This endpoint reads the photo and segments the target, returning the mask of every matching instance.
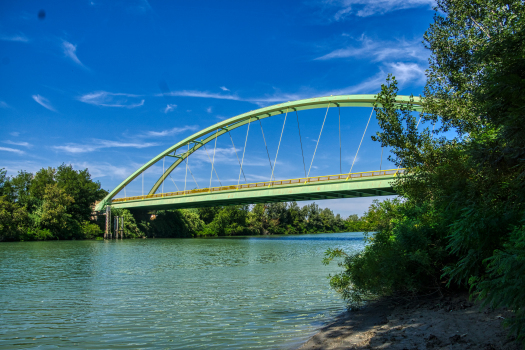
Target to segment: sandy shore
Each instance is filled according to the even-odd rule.
[[[440,349],[444,350],[469,349],[492,350],[521,350],[520,345],[511,337],[507,337],[507,333],[501,324],[506,317],[512,317],[512,313],[504,309],[496,310],[485,308],[480,308],[479,303],[470,303],[466,294],[459,294],[446,297],[420,298],[409,301],[404,301],[397,299],[387,299],[372,303],[360,310],[356,311],[346,312],[338,316],[334,322],[323,328],[298,349],[304,350],[323,349],[387,349],[391,350]]]

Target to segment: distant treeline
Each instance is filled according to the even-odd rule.
[[[93,181],[87,169],[79,171],[73,169],[71,165],[63,164],[56,169],[52,168],[42,169],[34,174],[21,170],[16,176],[8,177],[4,169],[0,169],[0,241],[71,239],[95,239],[103,237],[106,217],[92,214],[92,207],[95,202],[104,198],[107,193],[97,181]],[[125,218],[125,238],[159,237],[195,237],[272,234],[295,234],[329,232],[356,232],[370,230],[373,226],[366,217],[351,216],[345,220],[327,208],[321,209],[314,203],[301,207],[295,202],[289,203],[277,203],[192,209],[149,211],[133,211],[113,209],[111,213]]]

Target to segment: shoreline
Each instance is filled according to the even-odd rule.
[[[357,311],[346,311],[336,317],[334,321],[320,329],[314,336],[297,348],[297,350],[381,349],[404,350],[427,349],[458,350],[462,349],[503,350],[518,350],[523,349],[513,336],[507,337],[507,330],[503,326],[503,320],[514,315],[504,308],[495,310],[486,307],[481,308],[479,302],[468,301],[468,294],[463,292],[440,297],[421,297],[410,300],[403,300],[390,297],[375,301]]]

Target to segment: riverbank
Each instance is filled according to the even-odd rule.
[[[339,315],[334,322],[326,326],[299,348],[300,350],[341,349],[382,349],[395,350],[430,349],[457,350],[461,349],[504,350],[520,350],[520,345],[511,337],[507,337],[507,332],[503,325],[503,319],[514,316],[506,309],[493,310],[489,308],[481,308],[479,303],[469,302],[467,294],[461,293],[442,297],[433,297],[421,298],[409,301],[391,298],[374,302],[360,310],[347,312]]]

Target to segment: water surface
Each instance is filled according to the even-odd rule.
[[[0,349],[50,349],[75,347],[89,349],[128,348],[191,349],[289,349],[299,345],[344,308],[343,301],[329,288],[327,275],[338,270],[336,263],[325,267],[321,262],[326,248],[361,249],[364,244],[360,233],[327,234],[206,239],[161,239],[110,241],[72,241],[0,243]]]

